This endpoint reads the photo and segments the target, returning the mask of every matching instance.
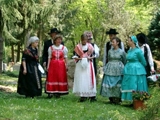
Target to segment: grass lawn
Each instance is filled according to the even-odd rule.
[[[30,98],[26,98],[17,94],[16,91],[10,92],[8,92],[0,90],[0,120],[139,120],[143,115],[144,111],[137,111],[133,110],[133,107],[129,107],[127,103],[123,103],[122,105],[117,105],[109,104],[109,100],[107,98],[100,96],[97,92],[97,101],[92,103],[88,101],[81,103],[78,102],[79,98],[72,94],[72,90],[70,90],[69,95],[62,96],[62,97],[58,99],[54,98],[49,99],[47,98],[47,94],[43,93],[44,94],[40,97],[36,97],[32,99]],[[0,75],[0,85],[6,86],[6,85],[3,81],[17,81],[17,77],[14,77],[19,73],[13,73],[16,75],[13,77],[8,76],[5,74]],[[11,84],[7,84],[8,87],[12,88],[16,88],[16,85]],[[98,87],[97,91],[99,91],[99,86],[101,85],[98,85]],[[152,88],[150,91],[152,92]]]

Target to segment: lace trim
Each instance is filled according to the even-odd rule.
[[[72,92],[75,93],[77,95],[83,95],[87,96],[92,95],[97,93],[95,92]]]
[[[67,85],[68,83],[55,82],[47,82],[48,85]]]
[[[112,87],[106,84],[103,84],[102,86],[107,88],[120,87],[121,87],[121,84],[117,84],[116,86],[112,86]]]
[[[39,78],[37,68],[37,66],[34,66],[35,70],[35,74],[37,82],[38,89],[41,89]]]
[[[48,93],[70,93],[67,91],[45,91]]]
[[[132,92],[134,90],[123,90],[121,89],[122,94],[124,92]]]

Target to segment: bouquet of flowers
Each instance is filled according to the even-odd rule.
[[[160,78],[160,68],[156,70],[158,71],[155,73],[157,73],[156,77],[158,81]]]
[[[132,91],[132,94],[133,100],[138,100],[143,101],[148,99],[152,97],[152,96],[147,93],[148,92],[142,91]]]
[[[151,81],[155,82],[160,81],[160,68],[156,70],[158,71],[154,72],[156,73],[152,75],[152,73],[150,77],[149,75],[147,78],[150,82]]]

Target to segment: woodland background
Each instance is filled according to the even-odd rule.
[[[105,33],[105,32],[111,28],[116,28],[119,33],[118,37],[124,42],[127,50],[126,40],[127,42],[129,35],[135,35],[140,32],[145,33],[148,37],[148,42],[152,50],[153,55],[155,59],[159,60],[160,56],[160,1],[158,0],[0,0],[0,74],[2,71],[2,63],[8,63],[12,61],[16,63],[21,61],[21,54],[24,49],[27,45],[28,37],[35,35],[40,38],[39,47],[39,52],[40,58],[42,55],[44,41],[50,38],[48,34],[50,31],[50,29],[56,27],[61,31],[64,38],[63,40],[69,51],[68,58],[71,58],[75,46],[80,40],[80,35],[86,30],[92,31],[94,39],[93,42],[99,46],[100,50],[100,56],[98,60],[102,61],[104,45],[109,40]]]

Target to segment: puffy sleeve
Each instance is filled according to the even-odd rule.
[[[143,66],[146,66],[146,61],[143,53],[142,50],[139,49],[137,53],[137,56],[139,60]]]
[[[48,58],[52,58],[52,51],[50,46],[48,49]]]
[[[99,49],[97,45],[95,44],[94,44],[95,56],[97,59],[99,56]]]
[[[123,42],[121,42],[121,46],[122,48],[121,49],[125,52],[124,46]]]
[[[148,60],[151,70],[154,70],[154,64],[152,55],[149,45],[146,44],[147,49],[148,53],[147,51]]]
[[[63,54],[64,54],[64,58],[67,58],[68,50],[64,45]]]

